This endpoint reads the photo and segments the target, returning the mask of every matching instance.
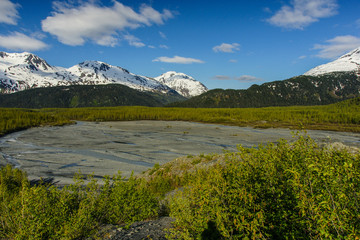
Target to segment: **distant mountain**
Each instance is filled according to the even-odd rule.
[[[353,72],[340,72],[336,73],[331,73],[318,76],[307,76],[303,75],[286,80],[266,83],[259,85],[254,84],[249,88],[245,90],[237,90],[227,89],[229,90],[217,89],[211,90],[205,93],[182,102],[172,103],[167,106],[180,107],[193,107],[216,108],[257,107],[280,106],[303,105],[320,105],[333,103],[358,96],[360,91],[360,83]]]
[[[10,93],[33,88],[78,85],[91,85],[116,84],[121,84],[140,91],[145,91],[161,93],[167,93],[176,90],[171,87],[152,78],[141,76],[131,73],[127,70],[120,67],[110,65],[106,63],[98,61],[86,61],[69,68],[65,68],[52,66],[38,56],[27,52],[21,53],[10,53],[0,52],[0,90],[4,93]],[[180,79],[177,83],[172,85],[176,88],[181,89],[180,94],[186,93],[184,96],[190,96],[188,93],[193,93],[192,96],[197,92],[201,93],[201,90],[194,89],[198,87],[204,88],[202,84],[194,80],[194,84],[181,83]],[[186,82],[193,78],[188,76],[188,79],[182,80]]]
[[[149,106],[154,107],[163,105],[171,102],[184,100],[185,98],[173,90],[166,93],[144,92],[139,91],[120,84],[107,84],[105,85],[80,85],[64,86],[41,88],[35,88],[17,92],[10,94],[0,94],[0,107],[25,108],[59,108],[82,107],[99,107],[122,106]]]
[[[51,66],[44,60],[30,53],[25,52],[23,53],[10,53],[0,52],[0,87],[3,91],[8,93],[20,91],[31,88],[42,87],[48,87],[64,85],[74,85],[77,79],[69,72],[64,68]]]
[[[257,107],[280,106],[303,105],[317,105],[328,104],[359,96],[360,96],[360,47],[331,62],[314,68],[302,75],[285,80],[265,83],[261,85],[253,85],[246,90],[226,90],[218,89],[212,90],[185,101],[177,103],[172,103],[168,106],[187,107]]]
[[[131,73],[127,70],[120,67],[113,66],[103,62],[97,61],[86,61],[67,69],[71,74],[75,76],[78,85],[88,85],[111,84],[116,83],[124,85],[137,90],[144,91],[149,91],[165,93],[171,91],[172,89],[166,85],[158,82],[150,78],[145,77],[141,76]]]
[[[329,63],[318,66],[312,69],[305,73],[304,74],[304,75],[313,76],[318,76],[324,74],[336,72],[349,72],[353,71],[359,72],[360,70],[360,46],[352,51]]]
[[[194,78],[183,73],[178,73],[173,71],[169,71],[155,78],[154,79],[159,82],[168,86],[175,90],[182,95],[188,98],[200,95],[209,90],[200,82],[195,80]]]

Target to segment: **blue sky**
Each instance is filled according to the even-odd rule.
[[[318,65],[326,63],[355,48],[360,46],[360,0],[259,0],[245,1],[181,0],[177,1],[161,0],[65,0],[0,0],[0,51],[15,52],[32,52],[45,59],[51,65],[69,67],[87,60],[97,60],[125,68],[134,73],[151,77],[155,77],[167,71],[183,72],[202,82],[210,89],[219,88],[243,89],[255,84],[284,79],[299,75]]]

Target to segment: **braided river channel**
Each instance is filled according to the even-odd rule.
[[[74,174],[80,172],[84,174],[94,174],[95,178],[101,179],[104,175],[113,175],[121,171],[123,177],[129,177],[131,173],[138,174],[152,167],[156,163],[163,164],[176,158],[191,155],[222,153],[226,151],[236,151],[238,144],[248,147],[253,147],[270,142],[276,142],[282,138],[290,141],[294,140],[294,131],[287,129],[256,129],[248,127],[225,126],[221,125],[174,121],[126,121],[122,122],[77,122],[77,124],[59,127],[44,127],[34,128],[10,134],[0,138],[0,166],[9,163],[27,172],[30,179],[52,178],[59,184],[67,184],[72,183]],[[360,133],[351,133],[310,130],[306,133],[321,145],[328,144],[350,147],[351,151],[357,151],[360,147]]]

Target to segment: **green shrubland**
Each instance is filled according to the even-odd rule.
[[[81,239],[93,236],[103,224],[127,225],[133,222],[155,218],[161,215],[169,215],[175,219],[174,226],[168,233],[168,239],[360,239],[360,155],[351,153],[346,150],[327,147],[320,148],[313,140],[306,136],[300,135],[292,142],[280,141],[275,145],[271,144],[249,148],[238,147],[238,151],[225,153],[220,155],[204,155],[184,157],[162,165],[157,165],[143,174],[126,180],[119,174],[111,178],[107,176],[102,186],[93,179],[86,185],[79,176],[74,183],[61,189],[44,184],[31,185],[25,173],[8,165],[0,170],[0,238],[11,239]]]
[[[223,124],[239,126],[249,126],[261,128],[278,127],[314,129],[360,132],[360,102],[359,98],[353,99],[334,104],[323,106],[304,106],[282,107],[252,108],[234,108],[230,109],[226,108],[175,108],[153,107],[109,107],[87,108],[71,108],[43,109],[32,110],[26,109],[18,109],[0,108],[0,135],[18,130],[37,126],[48,125],[57,125],[70,124],[72,120],[83,121],[122,121],[145,120],[186,121]]]
[[[22,109],[0,108],[0,136],[8,133],[25,129],[35,127],[46,125],[63,125],[71,123],[71,121],[63,116],[57,114],[36,110]]]
[[[276,145],[261,146],[257,149],[245,149],[240,146],[238,152],[226,154],[226,164],[219,164],[209,169],[200,169],[183,190],[178,192],[170,202],[170,215],[177,219],[172,233],[185,239],[204,239],[204,236],[220,236],[224,239],[358,239],[360,235],[360,217],[359,213],[360,193],[360,160],[359,155],[351,155],[346,150],[320,149],[309,137],[300,137],[296,142],[292,143],[281,141]]]
[[[40,184],[31,186],[25,173],[8,165],[1,169],[0,184],[0,239],[81,239],[93,235],[99,229],[99,225],[107,223],[118,224],[126,224],[145,219],[157,217],[158,202],[154,194],[145,188],[145,184],[143,180],[132,177],[126,181],[122,178],[120,174],[111,179],[107,177],[104,185],[99,185],[94,179],[85,186],[80,177],[72,184],[60,189],[44,184]]]

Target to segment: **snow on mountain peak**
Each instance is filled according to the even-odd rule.
[[[114,83],[121,84],[140,91],[149,91],[167,93],[175,90],[180,94],[187,97],[198,95],[206,91],[206,87],[186,74],[173,72],[166,73],[160,76],[161,80],[137,75],[132,73],[125,69],[120,67],[111,65],[100,61],[85,61],[69,68],[58,67],[49,65],[46,61],[35,55],[27,52],[19,53],[12,53],[0,52],[0,91],[8,93],[19,91],[31,88],[73,85],[86,85],[109,84]]]
[[[359,47],[345,54],[334,61],[333,61],[329,63],[318,66],[310,70],[303,74],[306,75],[315,76],[333,72],[342,72],[357,71],[360,67],[360,47]]]
[[[67,69],[71,73],[79,78],[79,81],[83,84],[105,84],[116,83],[120,84],[125,85],[131,88],[143,91],[154,91],[167,92],[171,90],[171,88],[160,83],[152,79],[134,74],[125,69],[102,62],[98,61],[86,61]]]
[[[349,58],[351,60],[353,59],[351,58],[355,58],[355,60],[359,61],[360,59],[360,47],[357,48],[346,54],[345,54],[338,59]]]
[[[175,90],[182,95],[186,97],[191,97],[199,95],[207,91],[208,89],[200,82],[194,79],[194,78],[183,73],[179,73],[174,71],[169,71],[153,79],[163,84],[165,84]]]

